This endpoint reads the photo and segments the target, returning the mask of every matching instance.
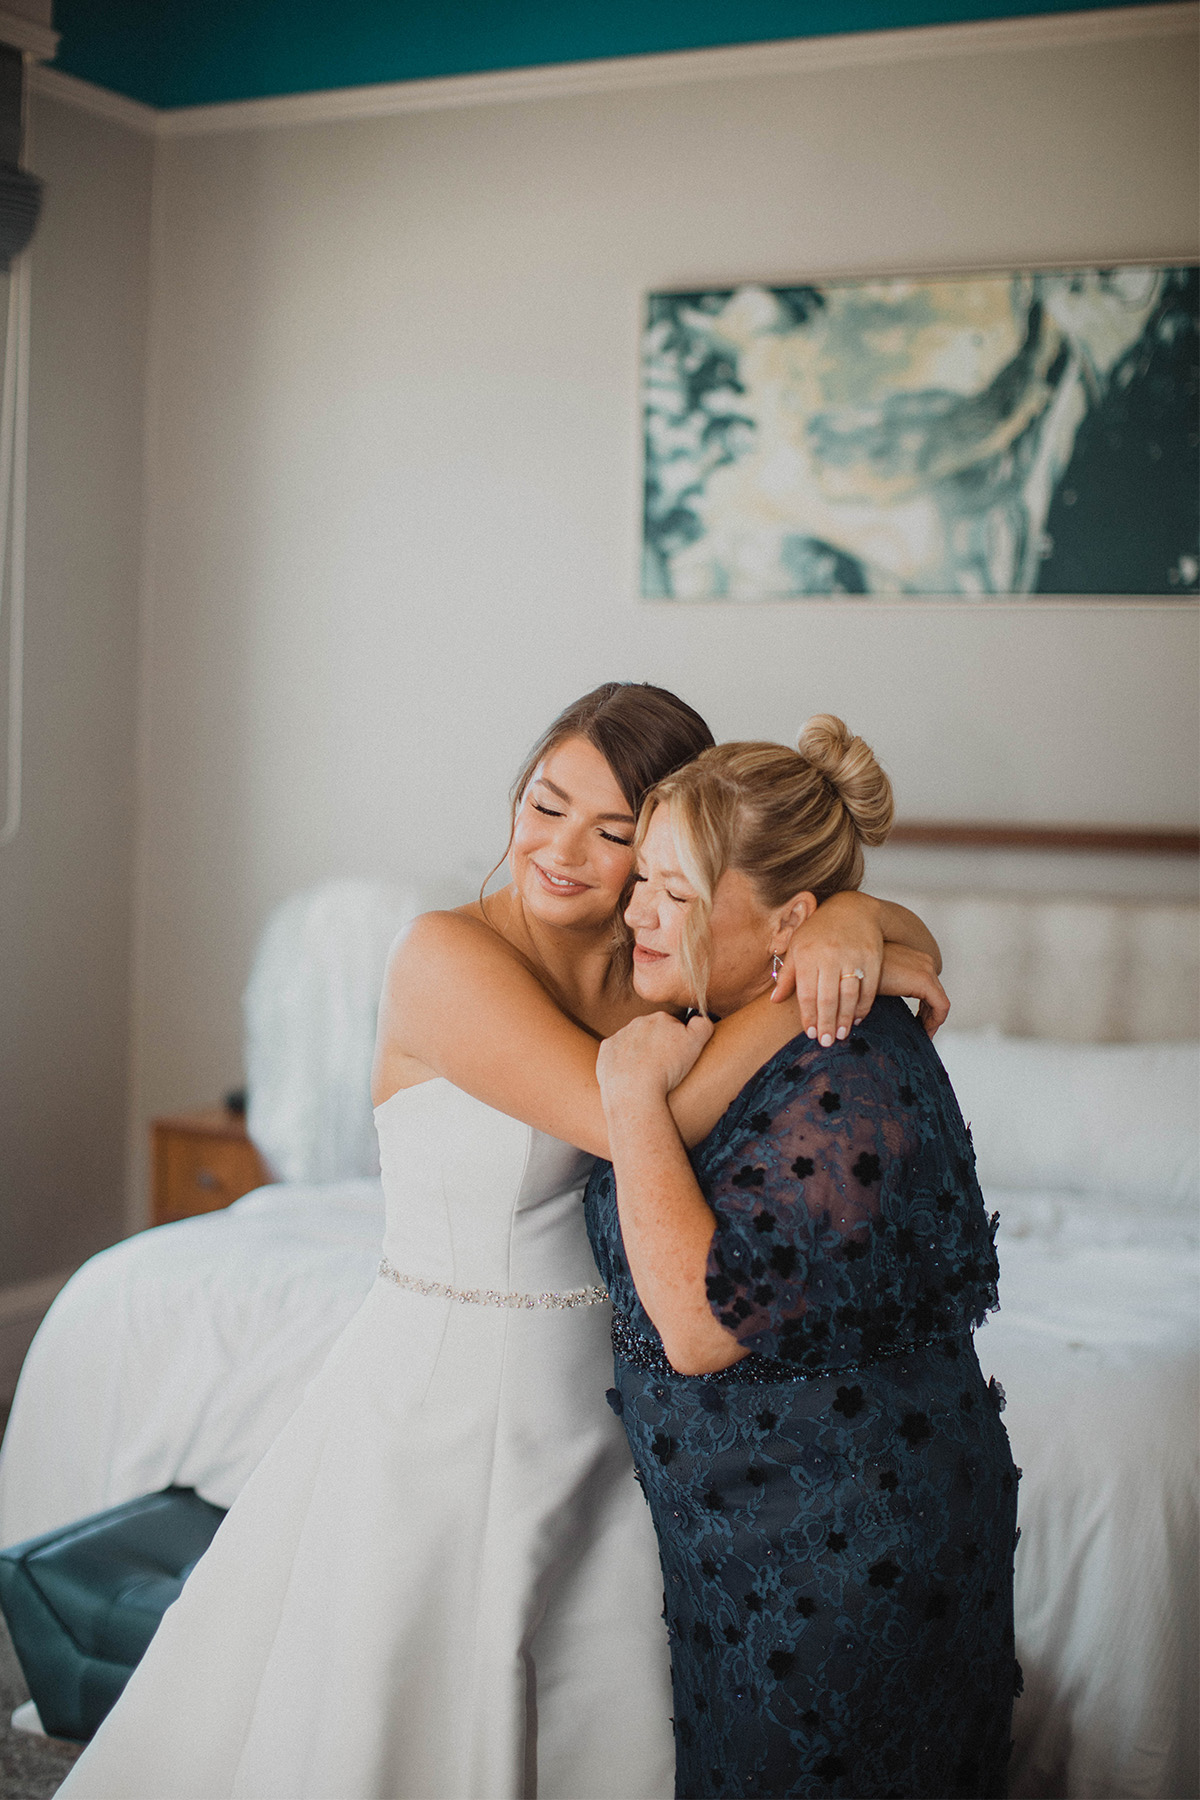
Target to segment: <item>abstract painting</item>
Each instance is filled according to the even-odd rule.
[[[642,593],[653,599],[750,601],[812,596],[1195,595],[1200,589],[1200,432],[1198,428],[1198,268],[1114,267],[1069,271],[769,285],[650,294],[643,340],[645,475]]]

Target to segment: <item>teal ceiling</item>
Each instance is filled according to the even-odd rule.
[[[1058,0],[934,0],[440,0],[250,0],[55,0],[55,24],[62,34],[56,68],[155,106],[173,107],[536,65],[791,38],[1107,8],[1129,0],[1092,0],[1086,9]]]

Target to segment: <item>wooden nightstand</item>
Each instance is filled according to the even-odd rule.
[[[224,1208],[244,1194],[270,1180],[257,1151],[246,1134],[244,1116],[223,1106],[151,1121],[152,1184],[150,1224],[156,1225]]]

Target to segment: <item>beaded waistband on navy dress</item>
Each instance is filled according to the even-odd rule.
[[[848,1376],[916,1352],[938,1347],[954,1346],[945,1353],[955,1357],[959,1347],[970,1343],[970,1333],[937,1334],[918,1340],[897,1344],[870,1356],[860,1356],[852,1362],[833,1364],[817,1369],[801,1369],[792,1363],[751,1353],[726,1368],[699,1376],[683,1376],[671,1365],[660,1345],[636,1328],[628,1316],[614,1309],[612,1325],[612,1342],[616,1358],[644,1372],[675,1380],[697,1380],[716,1385],[760,1385],[790,1383]]]

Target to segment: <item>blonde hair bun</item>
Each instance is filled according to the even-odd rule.
[[[711,957],[711,919],[714,897],[724,871],[733,868],[748,877],[760,901],[768,908],[780,907],[802,893],[812,893],[819,902],[838,892],[858,888],[864,871],[863,846],[882,843],[891,827],[893,808],[891,785],[868,746],[834,716],[823,713],[808,720],[795,751],[775,742],[733,742],[711,747],[651,789],[640,816],[634,843],[641,845],[656,805],[667,805],[680,867],[696,891],[684,922],[680,958],[695,1005],[705,1009]]]
[[[811,716],[801,731],[797,747],[801,756],[830,783],[845,807],[862,843],[869,846],[883,843],[890,831],[895,810],[891,783],[863,738],[853,734],[841,719],[828,713]]]

